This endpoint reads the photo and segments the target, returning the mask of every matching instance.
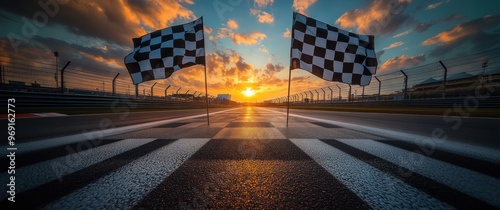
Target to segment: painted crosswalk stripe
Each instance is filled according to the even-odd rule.
[[[444,192],[433,194],[433,196],[442,198],[457,207],[466,208],[479,208],[483,209],[492,207],[492,205],[500,209],[500,180],[494,178],[471,170],[430,158],[426,156],[414,153],[408,153],[408,151],[386,145],[376,141],[371,140],[359,139],[354,140],[350,139],[345,139],[338,141],[355,148],[361,153],[368,153],[396,165],[407,169],[431,179],[449,187],[442,186],[441,187]],[[439,185],[434,182],[431,186],[434,192]],[[332,144],[338,142],[334,140],[327,143]],[[456,190],[445,189],[448,187]],[[412,174],[411,177],[418,177]],[[336,143],[335,147],[340,147]],[[408,176],[406,180],[411,180]],[[463,195],[464,192],[468,196]]]
[[[375,209],[452,209],[452,207],[407,184],[400,180],[386,174],[367,163],[356,158],[348,154],[317,139],[289,139],[295,144],[346,186]]]
[[[136,160],[114,172],[64,197],[57,201],[46,206],[47,209],[129,209],[140,199],[174,171],[210,139],[180,139],[166,146],[160,147],[156,150]]]
[[[155,139],[128,139],[81,152],[69,154],[62,157],[42,162],[16,170],[16,179],[21,180],[30,180],[16,183],[16,193],[20,193],[55,180],[58,182],[59,178],[93,165],[111,157],[130,150],[134,148],[153,141]],[[1,173],[0,178],[2,180],[9,180],[9,174],[5,173]],[[0,200],[4,200],[8,195],[5,193],[0,193]]]

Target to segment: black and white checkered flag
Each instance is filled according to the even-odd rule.
[[[133,38],[134,50],[124,58],[126,66],[131,76],[133,83],[136,84],[151,80],[168,78],[175,71],[198,64],[205,65],[205,52],[203,26],[203,19],[202,17],[194,21],[186,24],[174,26],[153,32],[138,38]]]
[[[377,63],[376,54],[374,50],[374,37],[370,35],[361,35],[345,31],[316,20],[294,12],[294,20],[292,30],[291,63],[290,68],[294,69],[298,68],[306,70],[319,77],[329,81],[336,81],[348,84],[354,84],[364,86],[369,84],[371,80],[371,76],[376,73]]]

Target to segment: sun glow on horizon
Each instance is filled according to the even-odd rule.
[[[247,97],[251,97],[255,95],[255,91],[248,87],[247,88],[244,92],[243,90],[242,93]]]

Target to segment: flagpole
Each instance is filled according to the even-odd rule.
[[[291,79],[292,63],[290,62],[289,74],[288,87],[287,104],[287,110],[286,125],[288,128],[289,116],[290,98],[290,87]],[[295,12],[293,12],[292,23],[292,27],[291,40],[293,40],[293,26],[295,19]],[[290,46],[290,58],[291,60],[292,50],[292,46]],[[291,41],[291,45],[293,45],[293,41]]]
[[[209,114],[209,103],[208,94],[207,77],[207,73],[206,66],[207,64],[206,59],[206,55],[204,58],[204,68],[205,86],[205,90],[206,96],[205,94],[206,103],[207,121],[207,125],[210,125]],[[204,47],[205,45],[204,32],[203,34],[203,41]],[[202,21],[202,25],[204,25],[203,18],[203,16],[200,17]]]
[[[289,74],[288,89],[287,104],[287,112],[286,125],[288,128],[289,117],[289,113],[290,99],[289,101],[290,95],[290,91],[291,75],[291,69],[290,67]]]
[[[207,119],[207,124],[210,125],[209,116],[209,108],[208,95],[207,78],[206,61],[204,67],[205,81],[205,85],[206,99],[206,103]]]

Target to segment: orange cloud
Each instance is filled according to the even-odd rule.
[[[496,43],[499,43],[500,39],[499,33],[494,30],[500,20],[500,14],[495,15],[490,15],[486,16],[462,23],[446,31],[442,31],[435,36],[425,40],[420,45],[426,46],[438,44],[436,48],[429,53],[430,56],[440,56],[460,47],[461,46],[467,43],[471,43],[474,51],[484,50],[486,48],[495,46]],[[487,30],[489,29],[494,29],[491,31]]]
[[[453,42],[453,41],[470,35],[479,32],[476,30],[470,29],[466,30],[463,26],[459,25],[452,29],[447,31],[442,32],[437,35],[422,42],[423,47],[424,46],[431,45],[441,43],[448,43]]]
[[[274,21],[274,17],[273,15],[266,12],[255,9],[251,9],[251,14],[256,15],[259,22],[262,23],[273,23]]]
[[[387,47],[383,48],[383,50],[385,50],[393,48],[398,47],[404,44],[404,42],[401,41],[393,43]]]
[[[237,44],[254,45],[266,38],[266,35],[262,33],[258,32],[252,32],[250,33],[234,33],[234,34],[231,39],[233,43]]]
[[[233,44],[238,44],[253,45],[257,44],[266,37],[266,35],[262,33],[258,32],[244,33],[236,33],[231,30],[232,29],[225,28],[221,28],[218,33],[214,36],[210,36],[209,39],[212,41],[223,38],[230,38]]]
[[[259,52],[268,53],[269,53],[269,52],[265,46],[261,46],[258,50]]]
[[[357,32],[365,34],[374,34],[391,33],[400,27],[400,25],[409,18],[401,13],[409,4],[411,0],[373,0],[366,9],[356,9],[345,12],[345,13],[335,21],[343,28],[351,28],[358,27]],[[397,1],[397,3],[393,2]]]
[[[444,2],[436,2],[438,3],[428,5],[426,9],[427,10],[435,9],[436,8],[442,4]]]
[[[291,38],[291,32],[287,27],[286,30],[282,35],[282,37],[287,38]]]
[[[266,6],[274,3],[274,0],[254,0],[254,4],[259,7],[264,7]]]
[[[121,59],[111,58],[106,58],[102,56],[91,54],[84,52],[80,52],[80,54],[89,58],[95,61],[106,64],[108,66],[114,68],[122,68],[123,66],[123,62]]]
[[[412,29],[410,29],[408,30],[398,34],[394,35],[393,38],[397,38],[407,35],[414,30]]]
[[[292,5],[295,10],[302,14],[307,15],[307,10],[310,6],[316,2],[316,0],[294,0]]]
[[[397,69],[402,69],[409,66],[413,66],[421,63],[425,61],[425,56],[426,55],[422,54],[421,55],[413,56],[410,57],[405,55],[399,56],[397,56],[388,60],[384,63],[381,65],[380,69],[381,71]]]
[[[204,27],[204,33],[208,34],[212,33],[213,29],[209,27],[205,26]]]
[[[229,19],[227,23],[227,26],[231,29],[238,29],[239,27],[238,23],[234,20],[233,19]]]

